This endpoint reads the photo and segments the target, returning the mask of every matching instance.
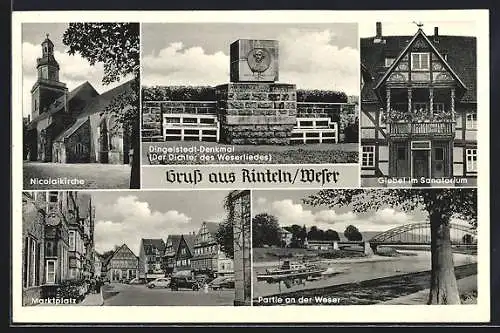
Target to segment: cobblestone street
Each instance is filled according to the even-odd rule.
[[[234,301],[235,293],[234,289],[220,290],[214,291],[210,289],[207,294],[202,290],[199,291],[185,290],[172,291],[168,288],[160,288],[150,289],[144,285],[111,284],[103,287],[104,305],[112,305],[155,306],[174,306],[178,305],[201,306],[220,306],[225,305],[232,306]]]

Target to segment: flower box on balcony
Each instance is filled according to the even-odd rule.
[[[430,113],[426,111],[425,112],[419,111],[407,112],[403,112],[396,110],[392,110],[389,112],[383,112],[381,116],[381,120],[383,123],[400,122],[411,122],[415,123],[436,122],[454,122],[455,120],[454,113],[446,111]]]

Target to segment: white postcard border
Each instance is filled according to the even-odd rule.
[[[435,10],[431,11],[223,11],[180,11],[170,12],[154,11],[103,11],[14,12],[12,16],[12,99],[12,205],[12,309],[12,322],[17,323],[82,323],[87,322],[104,323],[108,322],[133,323],[164,323],[267,322],[315,322],[328,323],[363,322],[484,322],[489,320],[490,310],[489,203],[489,60],[489,14],[487,10]],[[22,213],[21,208],[22,174],[22,51],[21,24],[28,22],[69,22],[74,21],[125,22],[245,22],[249,23],[332,22],[361,22],[377,17],[387,21],[412,21],[416,19],[442,21],[473,21],[477,23],[478,110],[482,113],[479,118],[481,129],[478,133],[478,144],[480,152],[478,156],[478,239],[478,303],[474,305],[434,305],[392,305],[310,306],[306,308],[299,306],[275,307],[220,307],[186,306],[156,307],[151,306],[103,307],[40,306],[26,307],[21,306],[22,292],[22,254]]]

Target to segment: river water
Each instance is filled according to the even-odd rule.
[[[329,273],[318,280],[311,281],[299,280],[276,283],[269,283],[265,281],[257,281],[256,275],[265,272],[266,268],[279,266],[279,262],[254,263],[253,286],[253,298],[270,295],[307,289],[311,289],[324,287],[347,283],[353,283],[378,278],[415,272],[431,270],[431,259],[429,251],[407,251],[414,255],[394,257],[383,257],[374,255],[373,257],[353,259],[353,258],[344,259],[324,260],[320,262],[322,266],[329,266],[325,273]],[[455,266],[473,263],[477,263],[477,256],[468,254],[454,253],[454,262]],[[398,250],[398,252],[404,253],[405,251]]]

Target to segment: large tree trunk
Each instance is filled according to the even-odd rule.
[[[431,283],[428,304],[460,304],[460,298],[455,275],[450,236],[450,228],[447,220],[440,213],[430,213],[431,235]]]

